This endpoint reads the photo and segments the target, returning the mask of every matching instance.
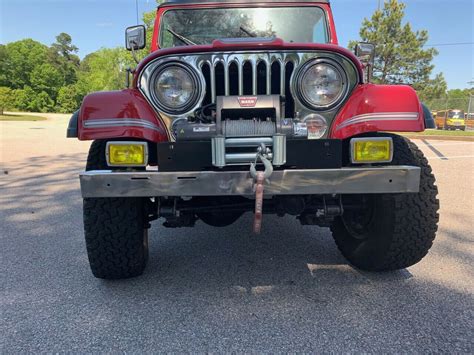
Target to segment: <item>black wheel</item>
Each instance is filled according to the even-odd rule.
[[[427,254],[434,240],[437,231],[439,203],[437,196],[438,192],[432,170],[422,152],[411,142],[407,139],[396,135],[388,135],[393,138],[394,148],[394,157],[392,165],[403,165],[420,166],[421,172],[420,193],[388,194],[360,195],[343,196],[343,205],[356,203],[365,207],[357,210],[347,209],[342,217],[338,217],[331,227],[332,234],[339,249],[351,264],[361,269],[369,271],[387,271],[405,268],[417,263]]]
[[[148,245],[147,224],[145,208],[146,199],[140,198],[85,198],[83,202],[84,231],[90,267],[95,277],[106,279],[117,279],[134,277],[142,274],[146,265],[148,257]],[[91,146],[88,157],[86,170],[93,170],[108,169],[105,158],[105,141],[94,141]]]

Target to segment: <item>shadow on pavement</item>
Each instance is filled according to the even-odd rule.
[[[300,226],[293,218],[264,217],[262,236],[251,235],[251,215],[246,215],[231,227],[217,229],[198,223],[195,229],[166,229],[155,221],[150,234],[150,261],[145,274],[138,278],[113,282],[94,279],[89,271],[83,238],[81,202],[77,174],[84,166],[84,154],[59,155],[52,164],[51,157],[33,157],[28,164],[10,164],[0,181],[1,195],[2,290],[1,294],[3,351],[83,351],[87,352],[174,351],[228,352],[232,351],[355,352],[432,352],[472,352],[472,336],[472,294],[419,277],[407,270],[390,273],[364,273],[349,266],[337,250],[327,229]],[[442,242],[462,237],[442,230]],[[430,268],[431,259],[416,267]],[[448,257],[459,257],[454,253]]]

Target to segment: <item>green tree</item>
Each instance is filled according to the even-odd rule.
[[[48,93],[44,91],[41,91],[35,95],[33,99],[30,103],[29,107],[31,111],[40,112],[53,112],[55,106],[54,102],[50,97]]]
[[[34,90],[30,87],[26,86],[22,89],[18,89],[14,90],[14,107],[21,111],[33,111],[32,102],[34,102],[36,98],[36,94]]]
[[[469,89],[463,89],[465,90],[458,89],[450,90],[446,92],[442,95],[436,98],[436,97],[426,101],[425,102],[431,110],[440,111],[438,110],[453,109],[458,109],[463,110],[466,112],[468,111],[470,98],[472,95],[474,98],[474,88]]]
[[[397,84],[401,83],[411,85],[418,90],[424,90],[427,85],[436,84],[429,80],[434,67],[432,61],[437,52],[434,48],[424,48],[428,38],[427,30],[413,31],[410,23],[402,24],[404,16],[405,5],[397,0],[386,0],[382,10],[377,10],[370,19],[364,19],[360,32],[360,37],[363,42],[369,42],[376,45],[376,55],[374,69],[374,81],[384,84]],[[356,42],[352,41],[349,46],[353,48]]]
[[[80,58],[75,54],[78,50],[76,46],[72,44],[72,39],[70,35],[66,33],[60,33],[56,38],[56,42],[51,45],[49,53],[49,62],[57,68],[63,77],[64,84],[67,85],[75,83],[77,79],[76,77],[76,73],[79,67],[80,62]]]
[[[0,87],[0,115],[4,115],[4,110],[12,108],[14,106],[13,97],[13,92],[10,88],[6,87]]]
[[[76,53],[78,51],[78,47],[72,44],[72,39],[70,35],[66,33],[63,32],[56,36],[56,42],[51,45],[51,49],[60,55],[69,60],[73,60],[74,54],[72,53]]]
[[[7,86],[13,89],[20,89],[27,85],[31,85],[31,73],[36,66],[47,62],[48,52],[49,51],[48,47],[38,42],[31,39],[25,39],[20,41],[10,43],[5,45],[6,57],[5,61],[1,68],[6,78],[6,86]]]
[[[79,93],[86,94],[93,91],[114,90],[123,88],[125,84],[125,78],[126,68],[133,66],[134,62],[129,53],[124,48],[116,48],[110,49],[104,48],[86,56],[82,62],[78,74],[77,88]]]
[[[80,107],[82,96],[78,89],[76,85],[67,85],[69,86],[62,87],[59,91],[57,98],[57,111],[63,113],[71,113],[75,111]]]
[[[54,67],[50,63],[45,63],[39,65],[35,67],[31,73],[31,79],[30,79],[32,88],[37,92],[45,92],[54,100],[56,97],[59,90],[64,83],[63,78],[60,72]]]
[[[469,105],[470,96],[474,96],[474,89],[463,89],[465,90],[457,89],[447,91],[447,108],[452,109],[460,109],[466,112],[468,111]]]
[[[152,11],[148,12],[143,13],[143,22],[146,28],[146,38],[147,36],[146,43],[145,52],[148,53],[150,52],[152,40],[154,24],[155,19],[156,15],[156,11]]]
[[[430,103],[441,98],[446,96],[447,84],[443,74],[441,73],[436,75],[434,79],[430,79],[423,85],[418,89],[418,94],[421,100],[427,104],[430,108]]]
[[[147,42],[146,40],[147,45],[144,51],[147,55],[150,52],[155,21],[156,15],[156,10],[151,10],[153,11],[146,12],[143,14],[142,19],[147,31]],[[162,0],[156,0],[156,4],[158,5],[164,1]]]
[[[9,82],[7,74],[8,58],[8,54],[7,49],[5,45],[0,44],[0,86],[6,86],[10,83]]]

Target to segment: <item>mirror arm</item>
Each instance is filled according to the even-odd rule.
[[[131,48],[132,56],[136,63],[139,64],[139,61],[136,54],[135,47],[138,44],[134,41],[132,41],[131,44]]]
[[[367,63],[365,67],[366,71],[365,73],[366,77],[366,83],[370,83],[372,78],[373,72],[373,65],[371,63]]]

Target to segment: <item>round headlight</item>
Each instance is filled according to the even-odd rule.
[[[180,63],[173,62],[162,65],[152,78],[150,90],[155,102],[159,109],[168,114],[175,115],[183,114],[193,109],[200,97],[201,90],[202,90],[198,74],[191,68]]]
[[[347,87],[347,82],[345,72],[335,63],[330,63],[325,60],[316,60],[310,62],[303,66],[297,77],[297,90],[298,96],[305,105],[311,108],[316,109],[327,108],[339,102],[341,98],[345,95]]]

